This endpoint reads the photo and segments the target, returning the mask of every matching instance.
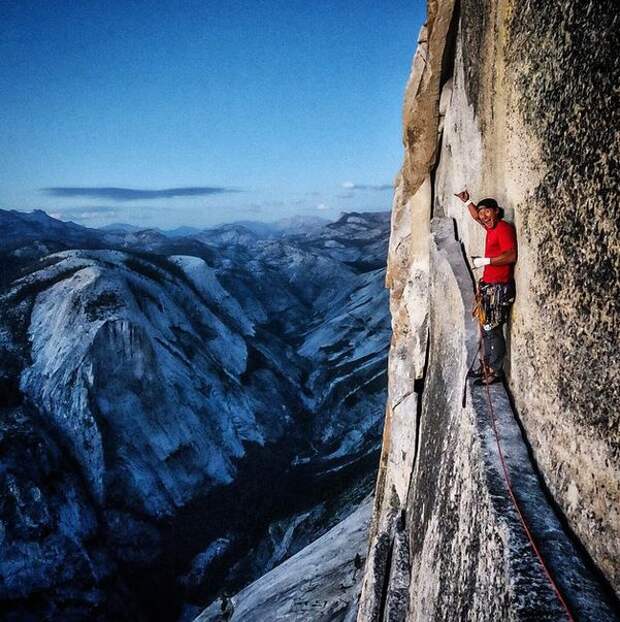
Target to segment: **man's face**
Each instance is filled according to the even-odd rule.
[[[478,210],[478,215],[483,225],[488,229],[493,229],[496,225],[499,219],[499,210],[492,208],[487,207],[483,207]]]

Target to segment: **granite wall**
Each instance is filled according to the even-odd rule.
[[[508,326],[507,389],[502,395],[508,429],[516,430],[514,450],[537,484],[529,493],[516,462],[515,481],[543,541],[552,522],[563,536],[547,551],[553,573],[567,578],[571,565],[581,569],[565,586],[575,619],[612,619],[620,587],[620,441],[617,344],[620,255],[619,226],[614,211],[618,203],[618,19],[612,2],[555,3],[520,0],[428,1],[428,20],[420,35],[404,102],[404,163],[396,182],[388,274],[394,334],[390,360],[390,391],[369,555],[358,620],[437,619],[523,619],[517,566],[510,564],[514,541],[499,506],[488,501],[494,461],[485,454],[483,404],[474,413],[461,405],[468,338],[462,324],[466,285],[459,300],[444,282],[456,266],[431,260],[439,251],[429,222],[450,223],[464,255],[483,254],[484,232],[452,194],[466,186],[475,200],[495,196],[518,231],[519,259],[516,270],[517,298]],[[563,619],[557,601],[542,594],[536,619]],[[539,564],[525,556],[521,564]],[[508,494],[499,484],[495,494]]]

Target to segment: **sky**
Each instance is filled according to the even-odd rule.
[[[43,210],[56,217],[93,227],[120,222],[151,227],[204,226],[240,220],[272,221],[297,215],[335,218],[344,211],[389,211],[393,181],[402,160],[401,125],[402,102],[419,31],[425,17],[425,2],[393,0],[244,0],[195,1],[123,0],[0,0],[0,209]]]

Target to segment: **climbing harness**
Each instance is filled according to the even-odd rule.
[[[502,283],[486,283],[480,280],[475,297],[475,303],[472,315],[477,318],[481,326],[488,331],[506,322],[511,304],[514,302],[515,294],[514,282]]]
[[[510,305],[514,302],[515,294],[514,280],[507,283],[486,283],[480,280],[476,289],[474,306],[472,312],[472,316],[478,320],[480,326],[487,332],[488,332],[507,321]],[[480,340],[477,352],[467,370],[466,378],[470,377],[471,372],[477,359],[480,355],[482,343]],[[466,402],[467,383],[465,381],[462,398],[462,407],[465,408]]]
[[[538,548],[535,543],[530,530],[512,488],[511,480],[508,469],[500,443],[498,429],[488,384],[485,383],[486,395],[493,429],[499,456],[508,492],[533,551],[537,557],[550,584],[558,599],[566,612],[569,622],[575,622],[570,610],[551,574]],[[488,373],[487,369],[484,365],[484,352],[480,358],[485,378],[488,382]],[[478,351],[479,355],[482,351],[483,346],[482,334],[480,336],[481,344]]]

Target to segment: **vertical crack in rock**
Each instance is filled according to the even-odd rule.
[[[413,479],[413,474],[417,464],[421,439],[420,432],[420,427],[422,419],[424,391],[427,375],[430,350],[430,340],[427,339],[426,348],[424,367],[422,375],[418,380],[417,378],[414,385],[417,396],[416,405],[415,424],[416,428],[415,437],[416,441],[415,446],[415,451],[412,463],[412,468],[408,488],[407,497],[409,493]]]
[[[385,622],[403,622],[407,619],[410,581],[410,550],[408,533],[406,527],[406,511],[402,509],[396,522],[391,557],[389,566],[390,570],[387,597],[382,608]]]
[[[381,567],[378,571],[383,574],[383,584],[381,594],[381,599],[378,614],[378,622],[385,622],[386,618],[386,608],[390,586],[392,561],[394,549],[394,537],[392,537],[387,545],[387,553]]]

